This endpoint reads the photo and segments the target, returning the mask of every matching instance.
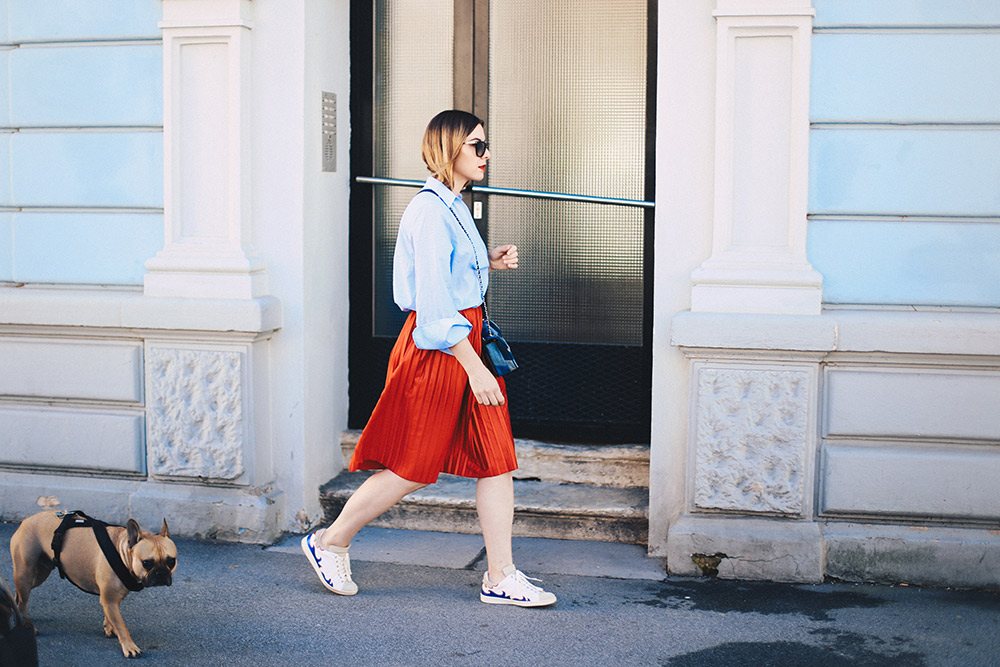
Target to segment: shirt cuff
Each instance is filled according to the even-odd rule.
[[[450,353],[450,348],[468,336],[472,329],[471,323],[459,314],[454,317],[443,319],[417,326],[414,330],[412,335],[415,346],[420,349],[442,350]]]

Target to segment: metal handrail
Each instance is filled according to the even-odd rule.
[[[474,186],[470,189],[476,193],[506,195],[542,199],[637,207],[648,208],[655,208],[655,202],[638,200],[602,197],[564,193],[480,186]],[[414,187],[421,187],[426,183],[423,181],[394,179],[378,177],[357,176],[354,182],[361,183],[383,185]]]

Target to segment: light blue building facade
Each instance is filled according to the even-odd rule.
[[[984,586],[1000,586],[1000,410],[1000,6],[989,0],[783,0],[658,3],[656,203],[649,548],[676,573],[693,574],[692,553],[739,554],[722,576],[811,581],[827,577]],[[317,522],[319,486],[343,467],[337,436],[347,426],[347,260],[350,2],[328,0],[0,0],[0,520],[18,520],[41,507],[70,507],[154,524],[165,511],[178,533],[262,542]],[[320,92],[338,95],[336,172],[320,170]],[[780,174],[754,141],[782,150],[786,137],[791,159]],[[789,213],[787,222],[748,222],[758,204]],[[731,306],[743,289],[754,290],[746,308]],[[775,557],[774,567],[749,564],[764,552]],[[233,275],[251,287],[230,287]]]
[[[41,9],[36,2],[5,2],[2,14],[3,101],[0,122],[3,128],[0,162],[3,166],[2,178],[0,279],[9,283],[141,286],[144,262],[163,246],[163,136],[162,39],[157,25],[161,14],[160,2],[53,2]]]
[[[993,29],[1000,21],[1000,8],[973,0],[945,5],[934,3],[817,2],[812,64],[809,259],[824,276],[824,304],[845,304],[1000,308],[1000,229],[995,222],[1000,207],[998,110],[1000,106],[1000,41]],[[146,260],[162,247],[163,172],[162,151],[163,104],[161,10],[159,0],[119,4],[106,0],[49,3],[43,12],[34,3],[7,0],[3,14],[2,161],[3,202],[0,211],[0,278],[9,283],[140,286]]]
[[[818,3],[813,40],[809,212],[809,259],[823,275],[825,304],[863,304],[871,306],[993,308],[1000,306],[1000,127],[1000,38],[994,29],[1000,22],[1000,7],[984,2],[848,2],[834,0]]]

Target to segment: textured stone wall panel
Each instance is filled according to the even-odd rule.
[[[243,416],[242,368],[243,356],[240,352],[161,348],[153,347],[147,353],[148,375],[148,437],[150,471],[156,476],[195,478],[230,481],[235,480],[246,472],[244,460],[245,426]]]
[[[695,505],[701,509],[798,514],[804,511],[804,489],[806,444],[809,440],[809,404],[810,372],[803,370],[702,368],[698,374],[695,470]]]

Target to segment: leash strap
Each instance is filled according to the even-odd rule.
[[[129,590],[135,592],[143,589],[144,585],[138,581],[125,565],[110,538],[107,531],[108,524],[102,521],[94,519],[81,511],[62,512],[62,521],[54,533],[51,546],[54,554],[53,560],[59,571],[61,577],[66,579],[85,592],[92,593],[83,588],[66,575],[60,556],[66,532],[71,528],[80,527],[91,527],[93,531],[98,544],[109,564],[124,586]]]

